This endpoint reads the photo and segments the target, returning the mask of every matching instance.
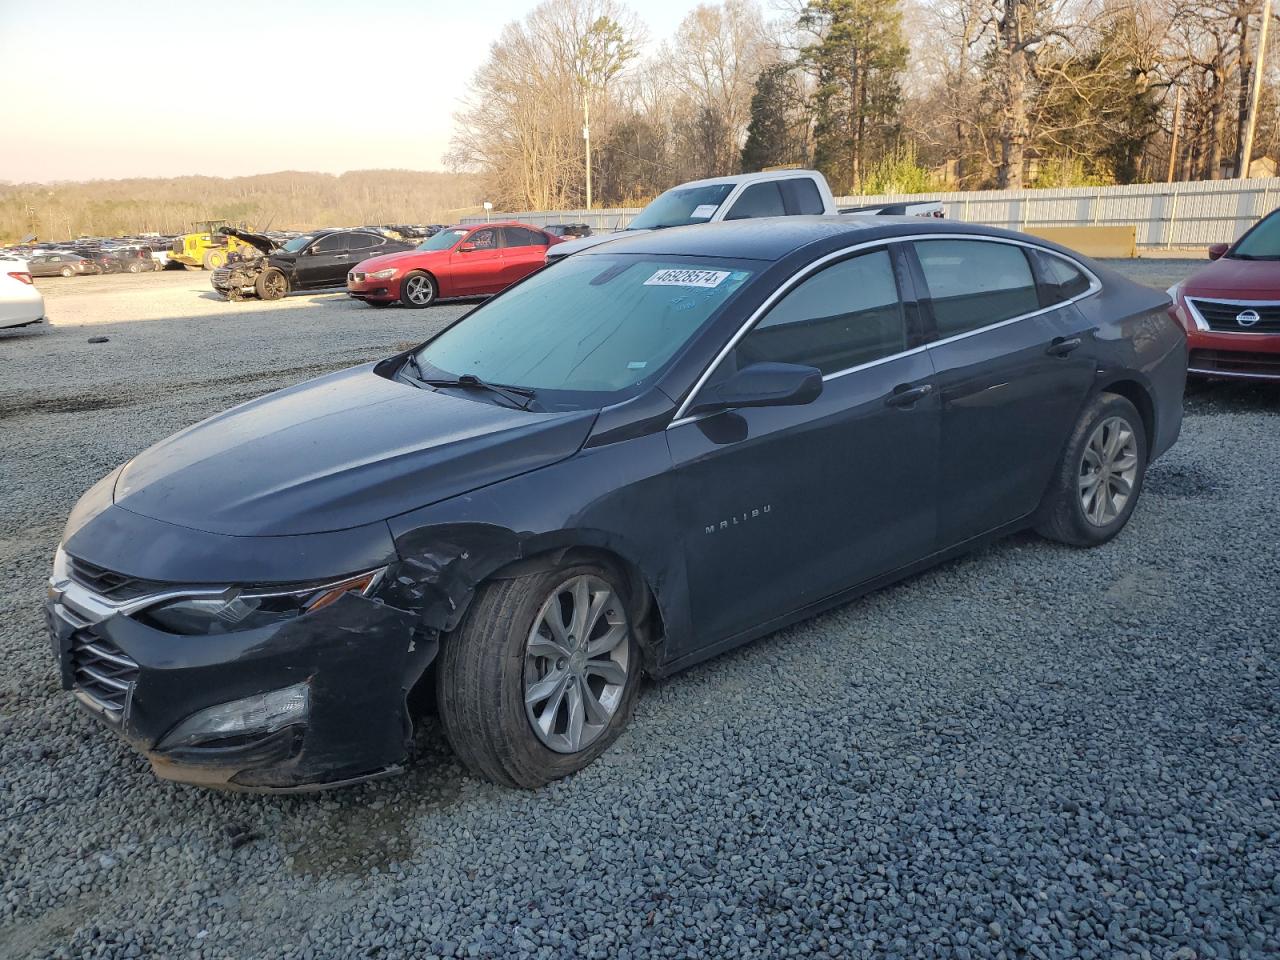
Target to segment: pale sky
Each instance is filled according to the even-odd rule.
[[[0,181],[44,181],[196,174],[235,176],[289,169],[328,172],[376,168],[442,169],[454,114],[469,79],[503,26],[537,6],[534,0],[27,0],[0,0]],[[628,4],[648,27],[651,42],[668,36],[698,0],[645,0]]]

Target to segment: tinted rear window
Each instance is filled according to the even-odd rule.
[[[1024,249],[1019,245],[977,240],[948,240],[916,240],[915,248],[921,263],[940,338],[949,337],[1038,310],[1040,306],[1039,295]]]

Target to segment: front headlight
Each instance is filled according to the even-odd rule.
[[[397,272],[395,268],[389,268],[367,274],[367,278],[371,279],[383,280],[393,278]]]
[[[216,635],[259,628],[286,621],[327,606],[346,593],[355,592],[367,596],[378,585],[385,567],[336,582],[270,587],[231,587],[221,596],[179,598],[148,608],[137,615],[137,619],[166,632],[183,635]]]

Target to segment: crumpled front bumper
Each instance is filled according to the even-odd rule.
[[[349,593],[323,609],[272,627],[213,636],[179,636],[158,631],[118,611],[109,613],[77,584],[50,587],[46,614],[64,688],[73,691],[82,705],[148,758],[155,773],[163,778],[230,789],[266,791],[316,790],[398,773],[412,732],[405,697],[437,653],[437,636],[420,628],[420,618],[376,600]],[[302,721],[280,729],[226,740],[179,747],[161,746],[166,734],[198,710],[305,682],[310,688],[309,709]]]

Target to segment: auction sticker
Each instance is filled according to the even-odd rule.
[[[648,280],[644,281],[644,285],[713,288],[718,286],[730,276],[730,271],[669,268],[656,271]]]

